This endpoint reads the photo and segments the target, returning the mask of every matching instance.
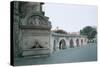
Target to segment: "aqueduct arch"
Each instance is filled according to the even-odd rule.
[[[83,45],[83,39],[81,39],[81,45]]]
[[[70,48],[74,48],[74,43],[72,38],[69,42],[70,44]]]
[[[55,39],[53,45],[54,43],[53,48],[54,52],[56,49],[56,41]]]
[[[76,39],[76,45],[78,48],[79,44],[79,39]]]
[[[66,47],[66,43],[64,39],[62,39],[61,41],[60,39],[59,45],[59,49],[65,49]]]

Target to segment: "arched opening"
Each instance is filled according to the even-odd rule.
[[[83,45],[83,39],[81,39],[81,45]]]
[[[79,39],[77,39],[76,42],[77,48],[79,45]]]
[[[64,39],[62,39],[59,43],[59,49],[65,49],[66,47],[66,43]]]
[[[87,41],[86,37],[85,39],[85,43]]]
[[[74,43],[72,39],[70,41],[70,48],[74,48]]]
[[[55,52],[56,48],[56,40],[54,40],[53,49]]]

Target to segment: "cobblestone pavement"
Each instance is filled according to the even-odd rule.
[[[52,55],[48,57],[36,58],[32,57],[18,58],[14,61],[15,63],[15,65],[35,65],[40,64],[38,65],[43,64],[50,64],[65,63],[79,62],[90,61],[96,61],[97,59],[97,45],[95,44],[88,44],[87,46],[81,47],[72,48],[68,48],[64,50],[62,50],[55,52],[52,54],[50,54]]]

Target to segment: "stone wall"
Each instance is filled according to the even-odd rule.
[[[42,12],[42,7],[43,3],[37,2],[27,2],[17,1],[13,1],[14,5],[14,10],[13,8],[14,14],[13,14],[14,16],[13,20],[15,20],[11,23],[13,23],[13,29],[14,49],[15,56],[19,56],[20,53],[20,55],[24,52],[26,52],[23,50],[30,50],[31,53],[33,51],[34,53],[33,49],[37,48],[41,48],[42,51],[45,48],[49,49],[51,48],[50,43],[50,36],[51,22],[48,20],[49,18],[45,16],[43,10]],[[50,50],[49,51],[50,53]]]

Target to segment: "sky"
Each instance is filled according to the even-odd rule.
[[[82,29],[86,26],[97,26],[97,6],[89,5],[76,5],[66,4],[52,3],[45,3],[43,6],[43,11],[45,11],[45,14],[48,18],[49,16],[49,21],[51,21],[52,26],[52,30],[56,29],[58,27],[60,29],[62,29],[68,32],[77,32],[81,29]]]

